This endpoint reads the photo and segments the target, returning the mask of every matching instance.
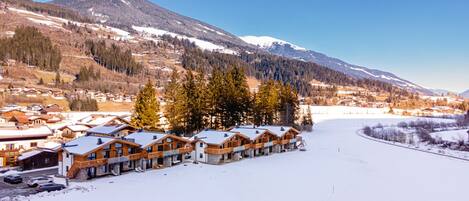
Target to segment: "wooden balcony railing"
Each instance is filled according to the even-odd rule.
[[[244,150],[249,149],[252,147],[250,144],[245,144],[247,145],[236,146],[238,147],[221,148],[205,148],[205,153],[210,154],[220,155],[230,153],[236,151]]]
[[[148,159],[155,158],[159,158],[167,156],[190,153],[192,151],[192,147],[182,147],[182,148],[171,150],[163,151],[159,151],[148,153],[146,157]]]

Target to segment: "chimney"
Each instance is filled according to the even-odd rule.
[[[224,136],[225,138],[229,136],[228,135],[227,133],[224,133]]]
[[[259,134],[259,130],[255,130],[257,131],[254,133]]]
[[[97,145],[99,145],[103,144],[103,142],[101,138],[98,138],[97,143]]]
[[[155,134],[153,137],[153,140],[159,139],[158,138]]]
[[[281,131],[285,131],[284,127],[281,127],[280,129]]]

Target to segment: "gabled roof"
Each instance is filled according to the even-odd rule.
[[[40,126],[42,127],[23,129],[1,129],[0,132],[0,140],[13,139],[24,138],[41,137],[45,137],[49,136],[53,134],[51,130],[46,126]]]
[[[18,160],[23,160],[27,159],[44,152],[54,153],[55,151],[47,149],[33,149],[35,150],[26,151],[28,152],[23,152],[18,158]]]
[[[252,128],[238,127],[230,130],[230,131],[235,132],[237,132],[242,134],[250,138],[250,140],[255,140],[259,137],[265,133],[272,133],[265,129],[256,128]],[[274,133],[273,135],[275,135]]]
[[[112,138],[105,137],[91,136],[83,136],[71,141],[66,143],[62,148],[64,150],[70,153],[80,155],[86,155],[94,151],[95,150],[108,145],[112,143],[117,142],[134,145],[135,146],[139,146],[139,144],[123,140]],[[97,143],[101,140],[101,144]]]
[[[130,139],[134,140],[135,143],[140,144],[142,148],[146,148],[146,147],[162,141],[162,140],[167,138],[169,137],[181,140],[181,141],[190,142],[190,140],[171,134],[152,132],[143,131],[141,132],[136,132],[129,135],[124,138],[126,139]]]
[[[112,135],[120,131],[129,127],[130,127],[129,125],[125,124],[109,125],[103,124],[89,129],[88,128],[87,133],[101,134]]]
[[[197,134],[192,138],[190,139],[195,140],[200,140],[208,144],[212,144],[219,145],[223,144],[224,142],[237,135],[248,139],[250,138],[237,132],[225,131],[205,130]]]
[[[292,127],[286,126],[260,126],[255,128],[270,130],[269,131],[272,133],[278,136],[279,137],[283,137],[288,131],[292,130],[298,133],[300,133],[297,130]],[[243,128],[253,128],[253,126],[243,126]]]
[[[63,129],[67,128],[74,132],[82,132],[87,130],[90,129],[88,126],[82,125],[69,125],[59,128],[59,130],[63,130]]]

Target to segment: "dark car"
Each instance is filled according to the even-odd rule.
[[[7,175],[9,176],[5,176],[3,180],[4,182],[12,184],[18,184],[23,182],[23,180],[21,176],[17,175]]]
[[[37,192],[42,192],[46,191],[49,192],[54,191],[58,191],[66,188],[65,186],[61,184],[51,183],[45,183],[47,184],[42,184],[37,187]]]

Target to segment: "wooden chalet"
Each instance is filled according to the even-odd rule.
[[[140,145],[130,141],[122,139],[110,138],[94,136],[83,136],[65,144],[58,150],[59,174],[69,178],[75,178],[83,180],[111,174],[116,175],[120,175],[122,172],[132,170],[137,168],[142,157],[142,153],[140,149]]]
[[[148,132],[137,132],[125,137],[128,141],[133,141],[136,143],[141,145],[141,149],[143,154],[142,168],[145,169],[168,167],[184,162],[190,155],[192,151],[191,141],[185,138],[179,137],[175,135],[171,134]]]
[[[284,126],[260,126],[259,129],[265,129],[276,135],[277,135],[278,138],[279,152],[282,152],[294,150],[298,148],[297,143],[298,142],[302,141],[302,139],[300,135],[299,137],[300,132],[292,127]]]
[[[249,137],[236,132],[226,131],[220,131],[206,130],[199,133],[193,137],[194,150],[193,155],[194,159],[198,161],[210,164],[220,164],[228,162],[235,161],[239,160],[246,156],[249,156],[251,144]]]
[[[36,148],[38,149],[34,149],[21,153],[21,155],[17,158],[18,164],[23,171],[25,170],[29,170],[50,167],[57,166],[58,162],[58,156],[56,150],[43,148]]]
[[[90,127],[83,125],[68,125],[58,129],[60,132],[61,130],[61,136],[64,138],[72,139],[75,138],[80,137],[85,135],[87,130],[91,128]]]
[[[245,136],[249,137],[251,142],[251,147],[249,155],[250,157],[266,155],[270,155],[272,153],[276,153],[280,152],[279,137],[273,133],[266,129],[242,127],[237,127],[230,130],[233,132],[237,132],[244,135]]]

